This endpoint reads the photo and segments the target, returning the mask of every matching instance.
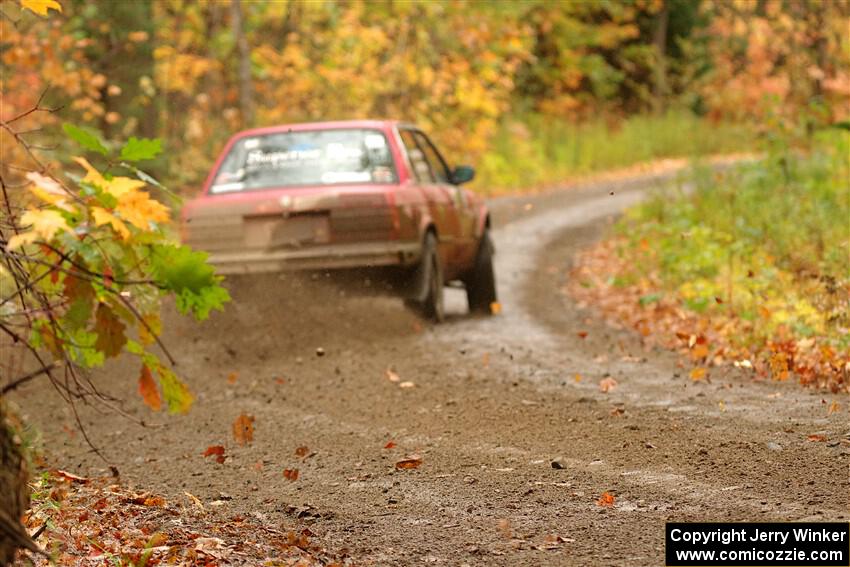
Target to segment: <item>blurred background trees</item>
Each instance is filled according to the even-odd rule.
[[[402,118],[420,123],[440,140],[453,160],[479,164],[481,187],[553,182],[562,175],[680,152],[689,134],[707,141],[707,151],[729,151],[750,142],[743,130],[706,129],[733,121],[758,125],[770,117],[815,124],[847,118],[850,98],[850,3],[843,0],[638,0],[579,2],[532,0],[521,2],[272,1],[268,2],[161,0],[155,2],[63,1],[64,14],[36,27],[33,17],[4,2],[0,45],[4,118],[30,107],[48,84],[48,106],[64,106],[64,118],[96,128],[112,140],[133,136],[162,137],[168,150],[153,169],[183,191],[195,191],[225,139],[240,128],[292,121],[373,117]],[[604,135],[611,147],[579,147],[569,140],[604,133],[626,132],[620,141]],[[509,174],[516,159],[531,165],[519,178]],[[641,150],[648,131],[658,130],[661,141]],[[644,114],[662,117],[659,123],[639,121]]]

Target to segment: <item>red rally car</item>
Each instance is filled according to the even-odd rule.
[[[437,322],[444,318],[443,295],[444,285],[463,283],[471,312],[490,313],[497,296],[492,260],[495,251],[489,234],[490,216],[482,199],[460,186],[474,178],[474,169],[468,166],[451,167],[427,136],[413,125],[398,122],[370,120],[296,124],[241,131],[228,142],[207,179],[201,195],[184,206],[182,213],[182,237],[185,242],[210,254],[210,260],[222,274],[250,273],[289,270],[365,269],[389,275],[395,289],[409,304]]]

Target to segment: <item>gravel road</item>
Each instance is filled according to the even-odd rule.
[[[279,526],[307,525],[325,547],[359,565],[662,565],[665,521],[850,520],[850,428],[847,397],[806,390],[791,383],[759,382],[735,371],[713,372],[711,383],[692,382],[673,354],[645,349],[631,333],[613,330],[575,306],[562,291],[573,252],[599,238],[612,217],[653,189],[673,182],[673,176],[641,175],[615,181],[597,181],[538,196],[502,198],[492,202],[502,314],[487,318],[468,318],[462,291],[448,292],[449,321],[439,327],[421,323],[396,300],[347,293],[323,282],[273,276],[232,281],[234,304],[199,327],[171,316],[165,337],[197,401],[187,417],[153,415],[134,400],[136,367],[120,362],[95,376],[105,389],[128,399],[127,412],[168,427],[143,428],[113,413],[84,408],[81,415],[94,442],[117,467],[124,482],[179,500],[187,491],[206,503],[210,514],[239,515]],[[41,428],[53,463],[81,474],[102,474],[106,467],[73,430],[73,418],[48,383],[30,384],[15,396],[33,422]],[[232,440],[231,423],[243,412],[255,416],[254,443],[241,448]],[[224,444],[228,457],[223,465],[201,456],[206,446]],[[411,456],[422,460],[416,469],[397,470],[394,463]],[[600,392],[599,381],[610,376],[619,384],[611,392]],[[596,504],[606,490],[616,498],[610,508]],[[298,480],[285,480],[282,470],[298,468]],[[834,400],[842,406],[840,412],[827,413]],[[297,447],[308,447],[308,457],[296,456]],[[824,435],[826,442],[808,441],[811,434]],[[388,368],[400,381],[387,379]]]

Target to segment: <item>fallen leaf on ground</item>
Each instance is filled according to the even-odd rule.
[[[408,458],[396,462],[395,467],[397,469],[414,469],[418,467],[422,464],[422,458]]]
[[[228,374],[227,379],[228,383],[230,384],[234,384],[237,382],[238,378],[238,372],[232,372]]]
[[[839,411],[841,407],[839,403],[837,401],[833,401],[830,405],[828,409],[828,414],[831,414]]]
[[[497,528],[499,532],[503,537],[507,538],[511,538],[513,533],[511,523],[508,519],[500,519],[497,523]]]
[[[202,502],[197,497],[186,491],[184,491],[185,496],[197,507],[203,512],[205,512],[205,509]]]
[[[299,469],[283,469],[283,477],[290,481],[297,481],[299,474]]]
[[[823,442],[827,440],[826,436],[821,434],[812,434],[807,436],[807,440],[811,442]]]
[[[579,331],[581,332],[577,332],[577,336],[582,339],[584,339],[588,336],[588,332],[586,331]]]
[[[402,388],[411,388],[415,387],[415,383],[411,381],[407,381],[399,383],[399,387]]]
[[[254,417],[250,415],[242,414],[233,422],[232,430],[234,438],[239,445],[243,445],[250,444],[253,440],[254,424]]]
[[[601,507],[612,507],[615,501],[615,497],[609,492],[605,491],[596,502],[597,505]]]
[[[599,382],[599,388],[603,393],[607,393],[615,389],[618,385],[617,381],[611,377],[606,377]]]
[[[707,344],[697,344],[690,352],[691,360],[698,360],[703,359],[707,357],[709,353],[709,348]]]
[[[624,408],[616,407],[611,409],[610,414],[611,415],[616,417],[619,416],[623,415],[625,411]]]
[[[702,379],[706,376],[706,368],[702,367],[695,367],[690,372],[690,378],[694,381],[698,381]]]
[[[396,445],[396,443],[395,442],[391,440],[384,446],[384,449],[391,449],[395,447]]]
[[[580,374],[576,373],[574,377],[575,382],[579,382],[582,380],[582,376]]]
[[[501,304],[498,302],[491,302],[490,307],[490,311],[492,315],[497,315],[501,313],[502,309]]]
[[[73,482],[84,483],[88,483],[89,479],[85,477],[79,476],[69,472],[63,470],[57,469],[54,473],[54,475],[65,480]]]
[[[301,446],[295,449],[295,455],[303,459],[309,455],[309,450],[307,446]]]
[[[204,457],[215,456],[216,458],[215,460],[220,464],[224,463],[226,458],[225,455],[225,450],[223,446],[218,445],[207,447],[203,454]]]
[[[400,382],[400,377],[396,372],[391,369],[387,369],[385,372],[385,377],[390,381],[396,383]]]

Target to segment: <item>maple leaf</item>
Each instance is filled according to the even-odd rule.
[[[95,343],[95,348],[104,353],[105,357],[115,357],[121,352],[123,347],[127,342],[127,338],[124,332],[126,327],[107,304],[101,302],[96,310],[95,321],[95,328],[94,330],[97,334],[97,339]]]
[[[91,208],[91,213],[95,226],[111,225],[114,230],[126,241],[130,236],[129,230],[124,222],[120,219],[112,214],[104,208],[95,206]]]
[[[253,441],[254,424],[254,417],[250,415],[240,414],[233,423],[232,428],[234,438],[238,444],[243,446],[249,444]]]
[[[150,222],[167,222],[169,218],[168,208],[153,199],[144,191],[128,190],[119,197],[116,209],[123,219],[143,230],[151,230]]]
[[[707,372],[706,368],[702,367],[695,367],[690,372],[690,376],[693,381],[698,381],[704,378]]]
[[[597,505],[601,507],[613,507],[615,502],[615,498],[612,494],[607,491],[605,491],[596,502]]]
[[[21,220],[21,225],[31,225],[30,231],[14,235],[8,240],[7,249],[12,250],[16,249],[25,244],[34,242],[40,239],[44,241],[51,241],[57,232],[72,230],[63,216],[58,211],[50,210],[29,210],[22,215]]]
[[[226,460],[224,447],[220,445],[216,445],[214,446],[209,446],[203,453],[203,457],[215,456],[216,463],[223,464]]]
[[[24,9],[30,10],[34,13],[43,17],[48,16],[49,9],[52,9],[62,13],[62,5],[56,0],[20,0],[21,6]]]
[[[145,404],[155,411],[161,410],[162,401],[156,383],[153,378],[150,368],[145,364],[143,364],[140,373],[138,389],[141,396]]]
[[[283,469],[283,477],[290,481],[296,481],[299,476],[299,469]]]
[[[72,213],[75,209],[67,203],[70,194],[57,182],[53,179],[36,172],[29,172],[26,176],[32,184],[28,189],[42,201]]]
[[[156,369],[162,389],[163,396],[168,406],[170,414],[187,413],[195,399],[185,385],[179,380],[175,374],[166,368],[160,365]]]

